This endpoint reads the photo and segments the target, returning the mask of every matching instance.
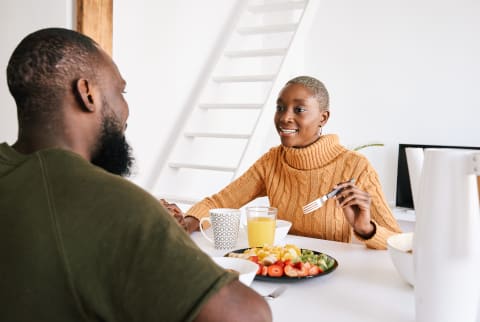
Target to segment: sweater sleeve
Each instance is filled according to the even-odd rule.
[[[370,214],[371,212],[371,220],[375,227],[375,233],[371,238],[367,239],[363,238],[358,234],[354,232],[356,237],[361,241],[363,241],[368,248],[379,249],[386,249],[386,240],[392,235],[401,232],[400,228],[389,207],[385,199],[378,176],[375,170],[369,165],[368,169],[365,174],[365,177],[359,180],[362,184],[361,189],[369,193],[371,197]]]
[[[266,196],[265,179],[265,170],[268,164],[270,157],[268,152],[259,159],[243,174],[224,188],[219,192],[211,196],[204,199],[191,207],[186,213],[186,214],[197,218],[198,219],[209,216],[209,210],[216,208],[239,208],[256,198]]]

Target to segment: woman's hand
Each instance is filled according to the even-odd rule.
[[[375,226],[371,221],[370,210],[371,198],[370,194],[360,189],[352,182],[346,182],[337,185],[335,188],[343,188],[335,197],[338,206],[342,208],[345,216],[350,225],[352,226],[355,232],[366,239],[371,238],[375,231]]]

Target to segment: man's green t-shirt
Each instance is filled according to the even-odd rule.
[[[58,149],[43,150],[29,155],[21,155],[5,143],[0,146],[0,321],[188,321],[194,318],[208,298],[236,277],[218,267],[200,250],[154,197],[127,180],[111,174],[89,163],[76,154]]]

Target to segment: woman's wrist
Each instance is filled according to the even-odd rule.
[[[357,229],[359,228],[354,229],[355,233],[364,239],[366,239],[366,240],[371,238],[375,235],[376,231],[376,226],[374,222],[370,220],[367,226],[363,228]]]

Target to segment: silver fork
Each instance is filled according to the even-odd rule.
[[[263,296],[264,298],[269,299],[274,299],[278,297],[286,290],[286,286],[284,285],[281,286],[275,289],[270,293],[266,295]]]
[[[339,193],[342,189],[343,188],[337,188],[332,190],[328,193],[304,206],[303,207],[302,209],[304,214],[307,214],[312,212],[318,209],[323,206],[324,203],[329,199],[333,197]],[[347,182],[351,183],[355,181],[356,180],[352,178]]]

